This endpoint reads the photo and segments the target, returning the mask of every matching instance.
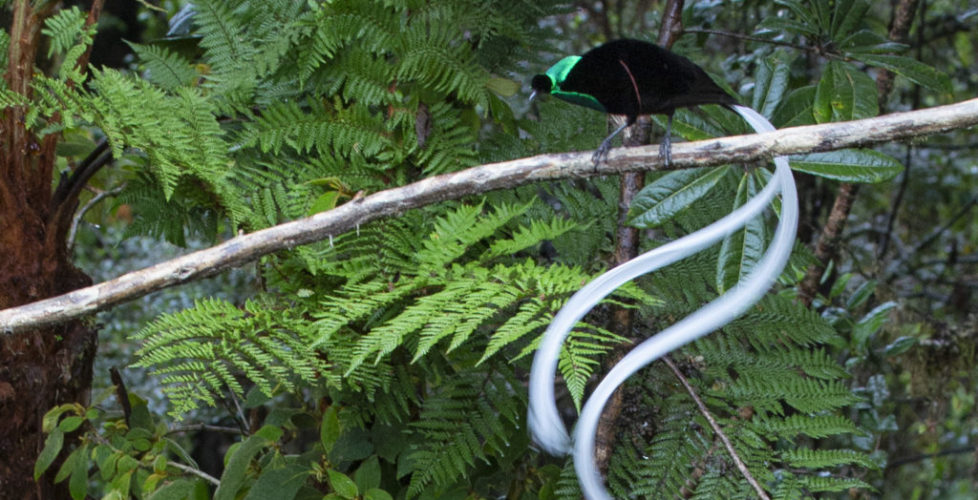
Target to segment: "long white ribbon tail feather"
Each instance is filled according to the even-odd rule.
[[[558,313],[546,331],[534,358],[529,385],[529,428],[535,442],[548,453],[560,455],[573,451],[575,467],[585,497],[594,500],[610,500],[593,459],[595,435],[601,412],[611,395],[629,376],[664,355],[723,326],[740,315],[763,296],[781,273],[791,253],[798,222],[798,203],[795,185],[786,157],[775,157],[775,175],[764,189],[744,205],[712,224],[680,239],[652,250],[601,275],[576,293]],[[780,190],[782,197],[781,217],[771,245],[749,276],[723,295],[680,321],[641,343],[612,368],[586,402],[577,424],[573,443],[558,413],[553,386],[561,345],[575,324],[600,301],[626,282],[675,262],[711,246],[742,227],[765,208]],[[776,130],[763,116],[749,107],[732,106],[758,132]]]

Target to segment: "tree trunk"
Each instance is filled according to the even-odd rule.
[[[0,310],[56,295],[90,284],[90,279],[71,264],[65,243],[68,224],[77,204],[77,198],[70,196],[54,201],[51,187],[58,136],[54,134],[38,139],[25,125],[23,107],[0,108]],[[44,443],[41,425],[43,415],[54,406],[68,402],[88,403],[96,343],[96,331],[80,320],[53,327],[12,335],[0,333],[0,488],[3,498],[22,499],[70,498],[64,485],[53,485],[57,464],[37,483],[33,479],[34,462]],[[9,63],[3,76],[11,90],[30,97],[30,80],[34,70],[41,23],[58,2],[50,2],[43,11],[35,11],[28,0],[16,0],[13,6],[10,30]]]

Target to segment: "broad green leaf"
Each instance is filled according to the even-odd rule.
[[[877,183],[895,178],[903,169],[902,164],[891,156],[873,150],[857,149],[844,149],[835,151],[811,153],[797,157],[792,157],[790,163],[792,169],[798,171],[845,182],[862,183]]]
[[[81,413],[82,407],[76,403],[66,403],[51,409],[42,417],[42,431],[49,434],[56,426],[61,415],[67,411],[76,410],[76,413]]]
[[[244,484],[247,471],[252,459],[264,448],[269,445],[269,441],[260,435],[255,434],[249,437],[238,446],[228,450],[231,454],[221,478],[220,483],[214,495],[214,500],[232,500],[236,498],[236,494]]]
[[[193,489],[194,483],[185,479],[175,479],[175,480],[157,490],[150,495],[147,500],[182,500],[188,497]]]
[[[727,167],[718,167],[702,169],[689,169],[672,172],[660,178],[640,191],[633,202],[630,211],[630,225],[640,228],[646,228],[655,227],[669,220],[681,211],[708,193],[727,172]]]
[[[61,420],[58,425],[59,429],[67,433],[69,433],[75,430],[85,421],[85,417],[79,416],[68,416]]]
[[[928,65],[909,57],[883,54],[853,54],[853,57],[873,66],[884,68],[908,79],[915,83],[938,92],[952,92],[950,78],[945,74]]]
[[[383,490],[376,488],[368,490],[364,493],[364,500],[393,500],[393,498],[390,494]]]
[[[748,221],[742,231],[737,231],[725,237],[722,243],[717,263],[716,285],[720,294],[738,282],[752,270],[763,255],[765,240],[765,225],[762,217],[755,217]],[[737,192],[732,210],[742,205],[749,199],[755,195],[757,191],[753,176],[748,174],[743,176]]]
[[[366,491],[380,486],[381,478],[381,470],[378,458],[375,454],[363,462],[354,474],[354,480],[357,486],[360,491]]]
[[[353,499],[358,495],[359,491],[354,481],[344,474],[333,469],[328,469],[327,472],[329,484],[333,488],[334,492],[343,498],[348,499]]]
[[[816,88],[814,115],[818,123],[825,123],[835,121],[845,121],[876,116],[878,113],[877,90],[875,82],[866,74],[851,64],[839,61],[832,61],[827,66]]]
[[[846,308],[851,310],[861,306],[872,296],[875,291],[877,283],[875,280],[870,280],[861,284],[852,294],[846,302]]]
[[[298,464],[291,464],[284,467],[265,469],[251,488],[244,500],[262,500],[266,499],[287,500],[293,499],[306,480],[310,473],[309,468]]]
[[[755,77],[755,84],[751,107],[766,117],[771,117],[784,96],[790,75],[790,68],[787,63],[777,58],[771,57],[760,62]]]
[[[778,128],[783,128],[797,126],[814,124],[815,120],[813,112],[813,105],[816,94],[816,87],[812,85],[796,89],[791,92],[782,100],[771,118],[771,122]]]
[[[877,33],[867,29],[862,29],[836,40],[836,45],[844,49],[847,54],[863,53],[872,54],[877,54],[884,53],[889,54],[902,52],[909,46],[892,41]]]
[[[261,427],[254,435],[265,439],[269,442],[274,442],[279,440],[282,436],[284,432],[279,426],[266,424]]]
[[[93,457],[99,469],[101,478],[106,481],[115,475],[116,465],[123,453],[114,451],[110,445],[98,445],[93,452]]]
[[[312,204],[307,211],[307,215],[312,215],[335,208],[339,199],[340,193],[337,191],[329,191],[319,196]]]
[[[486,88],[499,95],[505,97],[510,97],[520,90],[520,83],[510,79],[499,77],[489,77],[486,82]]]
[[[336,405],[330,407],[324,412],[320,429],[320,439],[323,446],[324,452],[328,454],[332,449],[341,433],[341,428],[338,417],[338,411]]]
[[[854,325],[852,333],[852,344],[863,349],[867,344],[869,337],[877,332],[888,319],[890,311],[897,307],[897,302],[889,301],[878,306],[868,313]]]
[[[34,472],[34,479],[36,480],[48,469],[60,452],[62,448],[64,440],[64,433],[60,429],[56,428],[49,433],[44,446],[35,463]]]
[[[86,452],[84,455],[80,455],[79,459],[75,462],[74,467],[69,480],[69,492],[74,500],[82,500],[87,498],[87,492],[89,476],[89,463],[87,453],[87,446],[85,446]]]
[[[150,492],[155,490],[160,481],[168,477],[165,472],[154,472],[146,477],[145,478],[142,483],[140,491],[145,492]],[[146,473],[143,469],[142,473]]]
[[[72,451],[62,464],[54,480],[57,483],[62,481],[68,477],[72,472],[76,462],[80,460],[83,461],[87,461],[86,455],[88,450],[87,445],[79,447]]]
[[[918,341],[916,337],[905,336],[901,336],[888,345],[884,349],[884,356],[896,356],[904,353],[917,344]]]
[[[870,4],[864,0],[837,0],[834,6],[835,8],[832,14],[832,23],[830,35],[833,40],[837,41],[849,34],[864,21],[865,12],[869,9]]]
[[[130,493],[132,477],[135,471],[133,468],[116,476],[111,482],[109,486],[112,493],[118,494],[120,498],[128,498]]]

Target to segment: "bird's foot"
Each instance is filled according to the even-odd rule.
[[[611,142],[609,137],[602,142],[592,156],[592,160],[595,168],[597,168],[600,164],[602,162],[606,160],[609,154],[611,147]]]
[[[669,167],[671,163],[671,142],[667,139],[660,144],[659,150],[659,154],[660,158],[663,158],[664,164],[665,167]]]

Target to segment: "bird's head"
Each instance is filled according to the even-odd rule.
[[[549,75],[543,74],[539,74],[534,76],[531,82],[531,87],[533,91],[530,97],[531,102],[537,95],[544,94],[550,94],[550,93],[554,87],[553,81]]]
[[[549,94],[560,90],[561,83],[565,80],[568,74],[582,57],[576,56],[567,56],[548,69],[545,74],[539,74],[534,77],[531,82],[532,93],[531,100],[538,94]]]

